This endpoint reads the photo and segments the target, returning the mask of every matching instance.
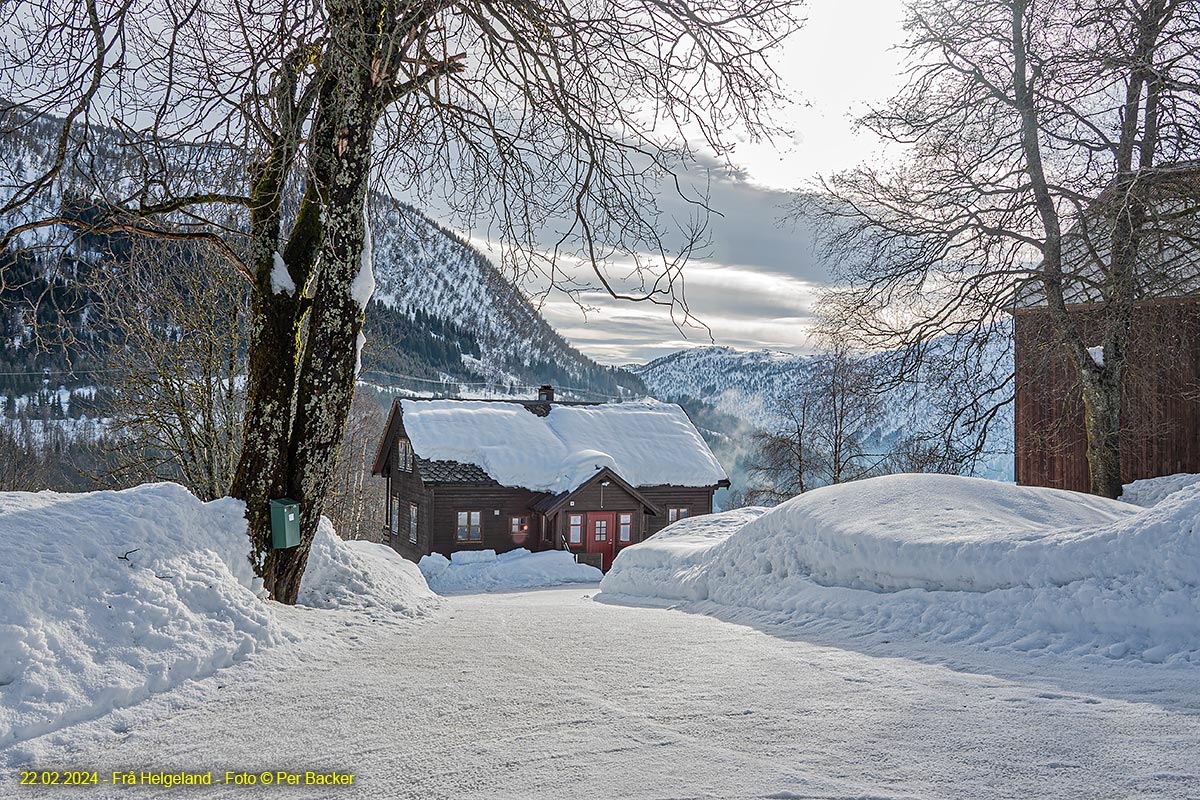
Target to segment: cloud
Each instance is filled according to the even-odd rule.
[[[644,362],[679,349],[713,344],[744,349],[770,348],[799,352],[809,351],[814,305],[830,274],[815,252],[811,232],[783,219],[791,193],[751,183],[746,177],[709,159],[680,179],[685,192],[703,193],[714,212],[708,222],[712,243],[703,256],[690,262],[683,271],[684,298],[692,319],[686,322],[682,310],[613,299],[602,292],[586,292],[574,300],[552,293],[542,306],[542,313],[554,327],[588,355],[607,363]],[[664,215],[682,217],[692,210],[671,188],[659,196]],[[621,265],[613,265],[612,275],[621,275]]]
[[[547,321],[583,351],[602,362],[618,364],[644,362],[679,349],[717,344],[742,349],[766,348],[802,352],[810,349],[809,334],[813,321],[812,306],[821,288],[820,284],[785,275],[756,269],[751,265],[731,265],[708,261],[691,264],[685,271],[685,297],[694,319],[687,323],[677,309],[673,320],[670,309],[651,304],[617,300],[596,291],[579,296],[577,303],[566,297],[552,297],[541,308]]]

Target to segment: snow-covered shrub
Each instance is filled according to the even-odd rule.
[[[429,607],[435,596],[430,590],[417,565],[401,556],[393,549],[384,545],[365,541],[343,541],[336,534],[328,519],[321,518],[300,589],[298,603],[319,608],[343,607],[386,610],[408,616],[418,615]]]

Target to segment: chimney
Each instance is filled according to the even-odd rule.
[[[540,387],[538,391],[538,401],[545,402],[554,402],[554,390],[553,386],[549,384],[545,384]]]

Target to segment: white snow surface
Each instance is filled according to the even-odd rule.
[[[441,594],[456,594],[509,591],[520,589],[548,587],[579,583],[598,583],[603,577],[601,571],[592,566],[576,563],[572,555],[565,551],[546,551],[533,553],[523,547],[497,555],[494,550],[460,551],[451,554],[449,559],[437,553],[422,557],[419,566],[430,588]]]
[[[726,618],[762,618],[797,627],[854,623],[877,632],[910,632],[938,642],[967,642],[983,646],[1157,662],[1200,663],[1200,485],[1175,493],[1151,509],[1076,493],[943,475],[896,475],[814,490],[747,521],[735,513],[717,515],[705,536],[715,540],[724,526],[724,541],[684,560],[672,542],[675,526],[619,554],[600,588],[617,598],[692,602],[698,610]]]
[[[339,539],[328,519],[323,517],[320,522],[301,584],[298,600],[300,604],[321,609],[354,608],[392,612],[411,617],[422,615],[436,599],[416,564],[402,557],[393,548],[377,543]]]
[[[357,377],[362,372],[362,353],[367,341],[364,332],[360,330],[356,338],[356,361],[355,376]]]
[[[873,798],[895,800],[1009,800],[1013,798],[1144,798],[1193,800],[1200,795],[1200,670],[1170,669],[1123,660],[1087,661],[920,643],[902,635],[809,630],[803,635],[766,625],[733,625],[699,614],[592,602],[593,586],[447,597],[425,623],[386,626],[349,611],[285,610],[306,624],[305,637],[131,707],[24,744],[22,767],[112,770],[213,771],[212,787],[171,792],[153,786],[19,787],[16,770],[0,770],[0,796],[100,800],[180,796],[208,800],[375,798],[390,800],[522,800],[692,798]],[[259,772],[286,769],[354,772],[352,786],[223,785],[225,769]]]
[[[276,618],[283,606],[265,600],[250,563],[243,503],[228,498],[204,504],[179,485],[164,483],[87,494],[0,492],[0,749],[143,700],[150,695],[212,673],[297,636]],[[302,586],[302,601],[319,607],[378,608],[415,614],[434,600],[416,568],[381,547],[341,541],[323,520]]]
[[[1150,507],[1157,504],[1167,497],[1189,487],[1200,483],[1200,474],[1188,473],[1178,473],[1172,475],[1138,480],[1124,486],[1121,500],[1142,507]]]
[[[603,592],[635,596],[647,595],[647,587],[653,587],[653,597],[664,600],[704,600],[707,593],[706,575],[713,549],[725,542],[731,533],[759,517],[769,509],[763,507],[747,507],[723,512],[686,518],[670,525],[654,535],[641,546],[625,547],[602,584]]]
[[[612,469],[633,486],[669,485],[684,486],[712,486],[727,476],[682,408],[676,405],[651,401],[582,406],[554,405],[547,417],[539,417],[517,403],[402,399],[403,423],[416,453],[426,459],[455,461],[477,465],[501,485],[555,493],[575,489],[604,466]]]
[[[376,288],[376,281],[373,268],[372,235],[371,228],[365,204],[364,205],[364,220],[365,238],[360,260],[360,268],[351,286],[351,293],[353,298],[364,311]]]
[[[1093,361],[1097,366],[1103,367],[1105,363],[1103,346],[1099,345],[1087,348],[1087,352]]]
[[[293,294],[296,290],[295,284],[289,273],[286,265],[280,253],[277,250],[273,255],[273,267],[271,275],[272,292],[276,294]]]

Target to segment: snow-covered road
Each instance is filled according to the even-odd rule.
[[[382,625],[351,612],[290,611],[311,632],[303,642],[280,646],[227,670],[28,746],[41,765],[116,770],[338,770],[356,774],[352,788],[314,789],[223,787],[180,790],[89,788],[77,797],[120,797],[629,798],[1200,798],[1200,701],[1195,670],[1081,664],[960,654],[954,664],[923,662],[918,645],[797,639],[677,611],[617,606],[592,601],[589,587],[448,598],[441,609],[422,622]],[[37,794],[2,779],[3,796],[74,796],[61,788]]]

